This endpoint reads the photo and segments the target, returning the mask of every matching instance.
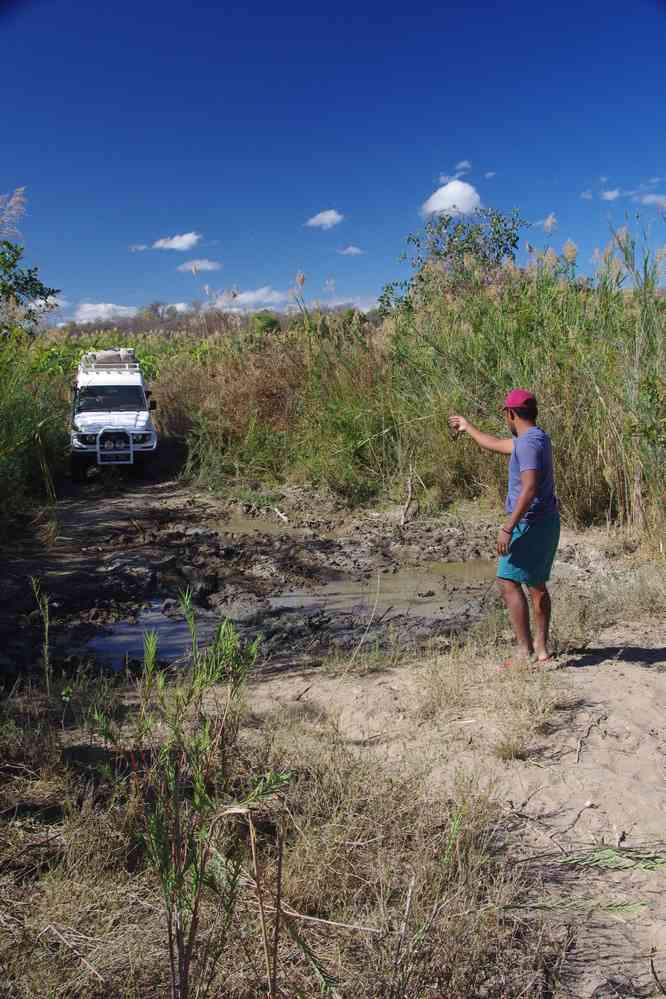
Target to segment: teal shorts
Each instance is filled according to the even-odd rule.
[[[508,553],[500,557],[497,572],[497,578],[511,580],[528,586],[548,582],[560,537],[560,519],[559,512],[538,518],[530,522],[521,522],[513,531]]]

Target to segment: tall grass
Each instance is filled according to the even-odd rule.
[[[35,372],[34,361],[28,341],[21,336],[0,342],[0,530],[4,529],[17,512],[25,509],[26,501],[32,497],[49,496],[53,474],[64,460],[66,440],[65,436],[67,403],[62,379],[54,378],[52,374]]]
[[[315,316],[288,331],[248,343],[219,339],[202,357],[178,358],[161,368],[160,389],[180,413],[199,475],[214,488],[231,476],[314,480],[355,502],[402,491],[408,474],[434,500],[444,503],[462,495],[486,494],[498,501],[504,488],[505,464],[448,433],[447,414],[459,410],[490,432],[505,432],[499,409],[509,386],[531,386],[539,397],[542,424],[554,437],[559,491],[565,515],[575,523],[611,520],[642,526],[659,515],[666,436],[665,344],[666,305],[658,286],[658,263],[646,249],[639,263],[636,245],[626,233],[617,233],[603,258],[595,282],[576,280],[573,243],[560,254],[534,255],[528,268],[500,267],[489,282],[470,265],[469,279],[452,288],[450,274],[426,262],[408,296],[394,306],[379,329],[347,316]]]
[[[329,314],[308,311],[300,298],[301,311],[274,330],[236,321],[212,334],[200,331],[49,333],[26,353],[3,350],[0,371],[6,390],[0,405],[11,417],[0,424],[0,461],[9,469],[1,487],[8,495],[23,495],[39,482],[39,465],[21,444],[38,430],[49,468],[64,413],[55,387],[69,375],[81,350],[129,337],[154,385],[160,429],[188,440],[191,468],[213,490],[242,477],[275,482],[306,480],[331,488],[352,503],[402,495],[407,476],[431,506],[481,494],[499,502],[504,488],[504,461],[480,452],[469,440],[451,437],[446,419],[452,410],[460,411],[490,432],[505,432],[500,412],[501,400],[509,386],[533,387],[539,397],[542,424],[554,439],[559,493],[565,514],[571,523],[616,521],[642,528],[661,519],[666,437],[666,301],[659,286],[661,256],[623,230],[613,233],[593,280],[576,277],[576,246],[568,240],[561,251],[532,252],[528,266],[519,269],[506,257],[462,254],[452,269],[447,255],[417,254],[417,271],[405,295],[391,302],[380,325],[352,312]]]

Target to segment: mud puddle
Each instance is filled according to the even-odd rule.
[[[96,659],[115,668],[121,668],[126,661],[142,660],[145,633],[153,631],[158,635],[158,656],[161,661],[174,661],[186,655],[191,647],[191,639],[186,622],[181,616],[169,616],[162,611],[162,601],[152,601],[134,620],[120,620],[92,639],[85,646],[86,651],[93,654]],[[214,622],[197,620],[199,642],[204,644],[212,638],[215,627]]]
[[[256,535],[279,536],[283,535],[290,530],[298,527],[299,525],[283,521],[276,515],[272,517],[266,516],[251,517],[241,512],[233,511],[227,518],[214,525],[215,529],[222,534],[249,536]]]
[[[447,634],[481,615],[496,572],[494,562],[482,558],[458,563],[430,563],[420,566],[407,566],[392,572],[379,572],[365,581],[349,578],[337,579],[315,589],[298,588],[270,595],[257,603],[234,599],[218,604],[214,611],[200,609],[197,616],[199,641],[204,645],[210,641],[220,620],[228,616],[247,641],[261,633],[264,661],[280,663],[306,656],[320,656],[336,649],[348,649],[363,641],[375,648],[386,649],[390,644],[414,645],[441,634]],[[160,660],[171,661],[187,658],[191,645],[189,630],[174,601],[153,600],[133,619],[116,621],[86,644],[86,652],[93,653],[98,660],[119,669],[127,661],[142,659],[144,632],[156,631]]]
[[[355,608],[365,611],[381,611],[391,607],[403,613],[418,608],[419,615],[433,617],[445,611],[443,584],[477,584],[484,581],[489,582],[495,578],[496,567],[494,562],[487,560],[474,560],[460,563],[431,563],[418,567],[407,567],[392,573],[380,573],[362,583],[355,580],[342,580],[330,583],[313,592],[301,590],[280,594],[269,599],[272,610],[319,607],[331,610],[348,610]]]

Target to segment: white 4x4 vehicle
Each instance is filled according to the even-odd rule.
[[[157,406],[149,397],[133,348],[114,348],[109,350],[91,351],[83,355],[79,363],[73,394],[70,443],[70,465],[72,480],[83,481],[90,466],[121,465],[141,466],[156,451],[158,438],[150,413]]]

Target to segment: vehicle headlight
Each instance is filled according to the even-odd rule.
[[[133,440],[135,444],[144,444],[149,442],[151,438],[151,435],[147,433],[139,433],[137,434],[133,434]]]
[[[85,445],[96,445],[97,436],[96,434],[76,433],[75,437],[78,442]]]

